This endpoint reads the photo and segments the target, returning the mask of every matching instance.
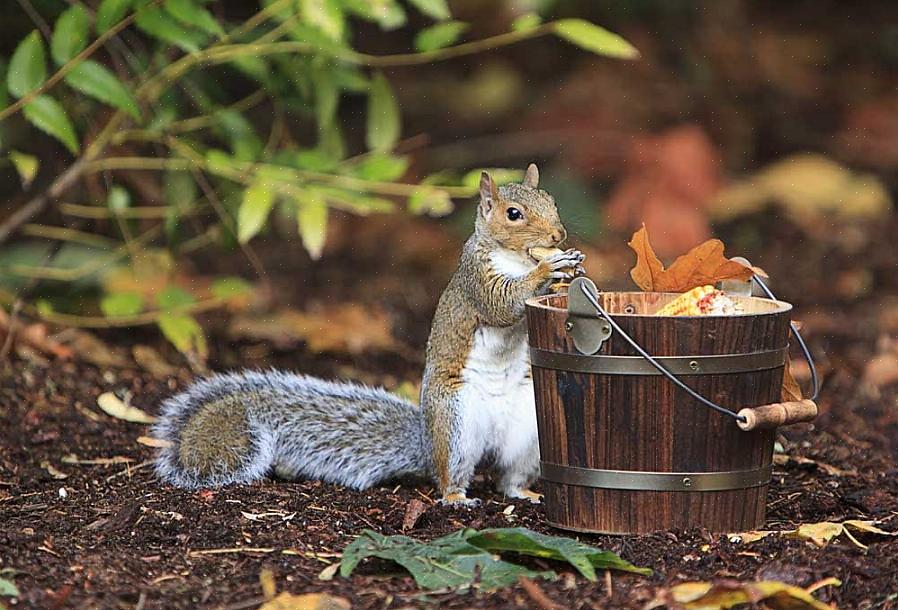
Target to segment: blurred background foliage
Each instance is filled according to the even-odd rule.
[[[231,311],[227,339],[301,343],[322,351],[400,350],[394,336],[418,337],[403,324],[425,324],[472,220],[470,201],[481,168],[492,168],[500,181],[517,179],[528,161],[540,162],[544,187],[555,195],[575,243],[588,252],[590,275],[611,288],[626,286],[626,237],[644,221],[661,256],[675,256],[714,233],[726,239],[730,255],[747,254],[759,265],[794,257],[787,284],[846,301],[898,285],[891,257],[875,250],[875,233],[895,229],[892,207],[898,164],[898,30],[890,3],[665,2],[661,0],[597,3],[580,0],[270,0],[263,2],[176,0],[15,0],[4,13],[0,71],[0,301],[11,314],[70,327],[156,327],[201,370],[209,353],[208,311]],[[333,307],[333,298],[366,305]],[[405,277],[389,277],[394,265]]]

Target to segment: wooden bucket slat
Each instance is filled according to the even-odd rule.
[[[741,431],[733,419],[707,409],[661,376],[599,375],[533,367],[542,460],[555,464],[597,469],[652,472],[712,472],[753,470],[771,464],[775,430]],[[767,485],[723,491],[651,491],[592,488],[543,480],[548,522],[567,529],[611,533],[636,533],[701,526],[715,532],[743,531],[763,526]],[[654,356],[722,355],[786,348],[791,307],[762,299],[741,298],[746,315],[680,318],[639,315],[652,312],[677,295],[658,293],[603,293],[603,305],[619,325]],[[784,367],[771,369],[729,374],[683,376],[682,380],[702,395],[733,410],[778,401]],[[566,328],[566,295],[551,295],[529,300],[527,310],[531,347],[579,355]],[[636,355],[630,346],[615,333],[599,350],[599,354]],[[637,315],[620,315],[629,304],[635,306]]]

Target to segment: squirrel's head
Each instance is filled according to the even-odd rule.
[[[480,185],[480,201],[475,225],[478,232],[484,233],[506,248],[523,253],[534,247],[554,247],[564,241],[567,235],[559,217],[553,196],[538,188],[539,174],[536,164],[529,164],[523,182],[497,187],[489,174],[485,171],[481,174]]]

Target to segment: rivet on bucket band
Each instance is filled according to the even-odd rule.
[[[772,465],[753,470],[717,472],[674,473],[591,469],[541,462],[541,478],[552,482],[593,488],[648,491],[674,491],[697,492],[741,489],[760,486],[769,483],[772,472]]]
[[[785,363],[788,347],[781,349],[740,354],[662,357],[654,358],[675,375],[699,375],[737,373],[765,370],[780,367]],[[619,375],[660,375],[662,374],[641,356],[594,355],[590,356],[557,352],[531,347],[530,352],[531,365],[542,368],[585,373]]]

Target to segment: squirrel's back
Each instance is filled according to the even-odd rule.
[[[154,429],[154,437],[169,441],[169,446],[162,449],[156,463],[156,471],[162,479],[178,486],[191,488],[250,482],[262,478],[272,471],[282,477],[316,479],[362,489],[391,478],[411,474],[426,474],[430,469],[430,451],[421,408],[383,390],[352,383],[336,383],[306,376],[276,371],[245,371],[213,376],[195,383],[185,391],[166,400],[159,420]]]

